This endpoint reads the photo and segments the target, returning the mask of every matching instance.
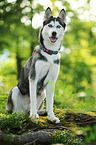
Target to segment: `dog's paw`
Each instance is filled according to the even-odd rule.
[[[60,123],[60,122],[59,118],[55,117],[54,118],[50,118],[49,120],[56,123],[56,124],[59,123]]]
[[[30,114],[30,117],[33,118],[38,119],[39,117],[39,115],[37,114]]]
[[[59,118],[55,117],[56,119],[55,118],[55,123],[60,123],[60,122]]]

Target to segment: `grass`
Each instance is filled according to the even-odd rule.
[[[61,108],[67,110],[65,111],[70,110],[71,110],[75,113],[83,113],[94,112],[92,113],[96,115],[95,112],[96,114],[96,98],[93,91],[90,89],[86,89],[85,91],[81,91],[76,93],[75,94],[72,87],[69,83],[69,85],[64,84],[61,80],[58,80],[58,83],[56,83],[55,98],[54,96],[55,101],[55,105],[57,108]]]

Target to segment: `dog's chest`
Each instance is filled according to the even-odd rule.
[[[44,61],[37,61],[36,66],[36,73],[37,87],[37,93],[40,94],[47,84],[47,83],[51,82],[55,82],[58,76],[59,70],[59,60],[57,61],[58,60],[53,60],[51,59],[46,62]],[[57,63],[58,61],[58,65]]]
[[[47,56],[47,61],[38,60],[36,63],[36,78],[37,80],[41,80],[43,77],[46,81],[50,80],[48,81],[54,81],[56,78],[58,74],[60,65],[59,64],[59,57],[55,57],[49,56],[48,58]]]

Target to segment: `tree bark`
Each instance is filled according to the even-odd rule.
[[[16,55],[17,65],[17,79],[19,79],[22,67],[21,64],[22,60],[17,51]]]
[[[0,133],[0,145],[6,145],[4,144],[11,145],[25,145],[36,142],[36,141],[40,143],[48,142],[52,140],[52,132],[50,131],[51,132],[43,131],[37,131],[37,132],[25,134],[23,135],[7,135],[3,133]]]

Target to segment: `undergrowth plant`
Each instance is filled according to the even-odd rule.
[[[83,128],[83,133],[85,137],[84,142],[80,145],[89,145],[87,144],[92,145],[90,144],[95,145],[96,143],[96,125],[93,125],[95,126],[85,128],[84,130]]]
[[[18,113],[16,112],[10,115],[4,116],[1,118],[0,125],[1,130],[5,132],[6,133],[15,133],[17,131],[21,130],[30,120],[28,113],[25,113],[24,115],[24,113],[20,111],[20,113]]]
[[[55,143],[53,144],[57,143],[61,143],[65,145],[79,145],[81,141],[80,139],[73,136],[69,134],[67,130],[61,131],[62,130],[58,130],[54,132],[52,136],[52,143]]]

